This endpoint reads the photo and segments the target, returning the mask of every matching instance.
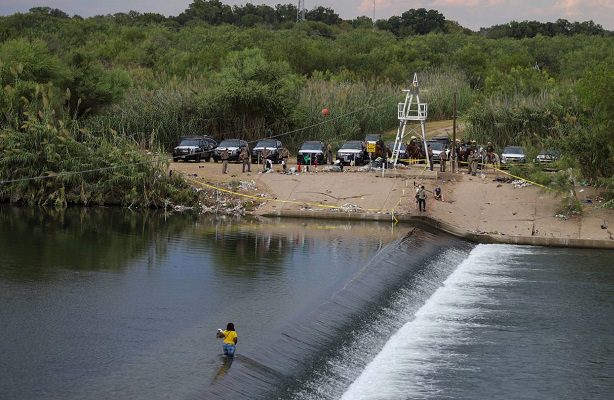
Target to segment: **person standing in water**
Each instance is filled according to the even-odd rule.
[[[218,329],[216,337],[223,338],[223,353],[228,357],[233,357],[236,349],[236,345],[238,340],[238,337],[233,323],[228,323],[225,330]]]

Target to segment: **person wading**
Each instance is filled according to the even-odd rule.
[[[238,343],[238,337],[233,323],[228,323],[225,330],[218,329],[216,336],[221,339],[223,339],[223,354],[230,358],[234,357],[237,341]]]

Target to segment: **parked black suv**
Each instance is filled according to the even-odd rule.
[[[326,147],[324,143],[320,141],[307,141],[303,143],[298,151],[297,157],[297,161],[304,165],[305,156],[307,155],[309,159],[311,164],[315,164],[316,159],[318,164],[322,165],[326,163],[325,153]]]
[[[349,164],[354,163],[354,165],[361,165],[365,164],[368,157],[366,150],[362,141],[358,141],[354,140],[345,142],[338,151],[336,159],[340,161],[343,164]]]
[[[274,139],[264,139],[257,142],[256,146],[252,150],[251,154],[252,162],[257,162],[261,156],[262,151],[266,148],[269,152],[269,159],[274,163],[280,163],[281,159],[279,155],[279,151],[283,148],[281,141]]]
[[[213,154],[213,158],[215,162],[221,161],[221,152],[226,149],[229,151],[229,161],[238,161],[242,149],[245,148],[249,149],[248,143],[244,140],[238,139],[225,139],[219,143]]]
[[[174,162],[178,162],[181,158],[185,161],[194,160],[199,163],[204,158],[206,162],[210,160],[213,154],[214,150],[217,146],[217,142],[212,138],[208,136],[195,136],[191,137],[182,137],[179,144],[173,149],[172,157]]]

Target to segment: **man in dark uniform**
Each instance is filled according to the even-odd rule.
[[[427,147],[427,154],[429,167],[430,171],[433,171],[433,151],[430,144]]]
[[[444,172],[446,171],[447,153],[448,149],[446,148],[443,150],[442,150],[439,157],[440,157],[440,172]]]
[[[472,176],[476,176],[477,172],[477,168],[478,160],[479,155],[472,150],[470,150],[469,153],[468,159],[469,167],[469,171]]]
[[[263,166],[262,172],[266,172],[267,170],[267,161],[269,157],[269,150],[265,148],[264,148],[261,153],[261,157]]]
[[[225,174],[227,173],[227,169],[229,158],[229,154],[230,156],[228,149],[224,149],[221,154],[220,157],[222,161],[223,168],[222,169],[222,173]]]
[[[426,211],[426,202],[427,194],[424,185],[420,185],[416,193],[415,197],[417,201],[420,213]]]
[[[241,151],[239,158],[242,162],[242,172],[245,173],[247,167],[247,172],[251,172],[251,158],[247,147],[244,147]]]
[[[289,155],[288,149],[284,147],[285,148],[281,148],[279,152],[279,157],[281,158],[282,162],[282,168],[284,173],[287,172],[288,168],[287,166]]]

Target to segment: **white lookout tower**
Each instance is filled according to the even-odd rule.
[[[405,103],[398,103],[398,118],[400,122],[393,150],[392,149],[393,159],[393,165],[396,166],[399,156],[401,146],[406,136],[411,133],[418,135],[417,129],[417,125],[410,126],[408,134],[406,131],[408,121],[420,121],[421,134],[425,150],[427,148],[426,141],[426,133],[425,122],[427,118],[428,104],[420,102],[419,91],[419,86],[416,73],[415,73],[411,87],[402,91],[406,93]],[[430,161],[427,156],[427,166],[430,167]]]

